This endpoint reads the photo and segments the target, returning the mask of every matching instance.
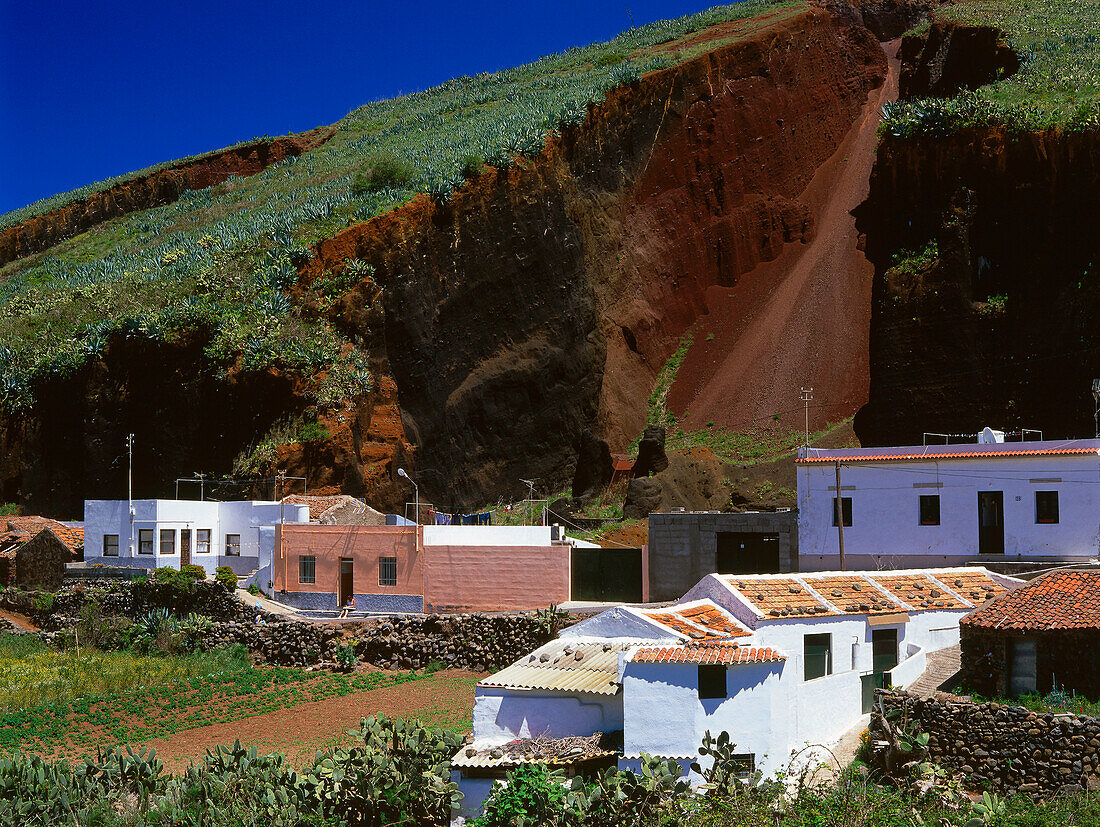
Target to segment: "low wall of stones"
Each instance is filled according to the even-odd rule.
[[[1096,789],[1100,784],[1100,719],[1066,714],[1034,713],[1022,707],[985,703],[912,698],[901,693],[879,694],[887,711],[907,705],[909,717],[921,731],[929,734],[928,760],[959,772],[973,782],[1001,792],[1044,793],[1082,789]],[[885,738],[877,713],[871,718],[871,740]]]
[[[55,645],[64,643],[86,604],[94,601],[103,615],[119,615],[135,619],[154,609],[169,608],[177,618],[195,612],[216,621],[203,642],[205,649],[243,643],[260,661],[281,666],[334,665],[338,646],[352,645],[359,660],[385,669],[419,669],[435,662],[447,667],[484,671],[511,663],[556,636],[543,619],[531,613],[396,616],[327,623],[291,620],[244,603],[217,582],[197,583],[193,591],[183,591],[171,585],[152,581],[135,582],[116,581],[102,584],[65,586],[50,598],[51,605],[43,610],[40,595],[8,589],[0,591],[0,606],[30,616],[43,631],[42,637]],[[562,617],[560,629],[574,621]]]

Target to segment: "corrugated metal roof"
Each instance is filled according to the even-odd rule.
[[[619,691],[618,674],[618,655],[639,643],[605,642],[579,642],[568,639],[558,639],[545,645],[534,652],[493,675],[480,681],[477,686],[488,687],[569,691],[613,696]]]
[[[631,662],[664,664],[677,663],[708,665],[729,665],[754,664],[786,661],[786,655],[769,647],[758,647],[738,646],[734,644],[702,642],[669,647],[648,647],[637,650],[630,658]]]

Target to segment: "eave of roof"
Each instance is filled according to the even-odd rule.
[[[769,647],[738,646],[734,644],[714,643],[688,643],[678,646],[640,648],[628,657],[631,663],[717,665],[734,665],[782,662],[786,660],[786,655]]]

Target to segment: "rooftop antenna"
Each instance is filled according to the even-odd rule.
[[[813,387],[802,387],[800,393],[800,400],[804,401],[805,411],[805,444],[807,448],[810,446],[809,434],[808,415],[809,403],[813,398]]]
[[[1092,384],[1092,394],[1095,402],[1094,409],[1094,434],[1096,438],[1100,438],[1100,379],[1093,379]]]

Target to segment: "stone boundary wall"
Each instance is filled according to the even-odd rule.
[[[203,642],[204,649],[242,643],[263,663],[288,666],[333,665],[339,645],[352,645],[360,661],[388,669],[421,669],[436,661],[446,667],[484,671],[509,664],[557,636],[535,613],[471,614],[378,617],[365,620],[325,623],[292,620],[246,604],[218,583],[197,584],[195,591],[183,593],[169,585],[148,581],[134,583],[115,581],[107,584],[65,586],[54,596],[49,610],[35,607],[36,594],[0,589],[0,606],[30,616],[43,630],[39,635],[50,644],[65,645],[87,601],[95,600],[103,614],[137,618],[152,609],[167,608],[181,618],[192,612],[210,617],[216,623]],[[561,629],[580,618],[562,618]]]
[[[988,785],[999,792],[1043,793],[1100,788],[1100,719],[1067,714],[1037,713],[1022,707],[964,701],[944,701],[912,698],[902,693],[879,693],[887,712],[908,703],[910,720],[918,724],[920,730],[929,734],[928,760],[959,772],[973,782]],[[877,713],[871,717],[871,740],[885,738]]]

